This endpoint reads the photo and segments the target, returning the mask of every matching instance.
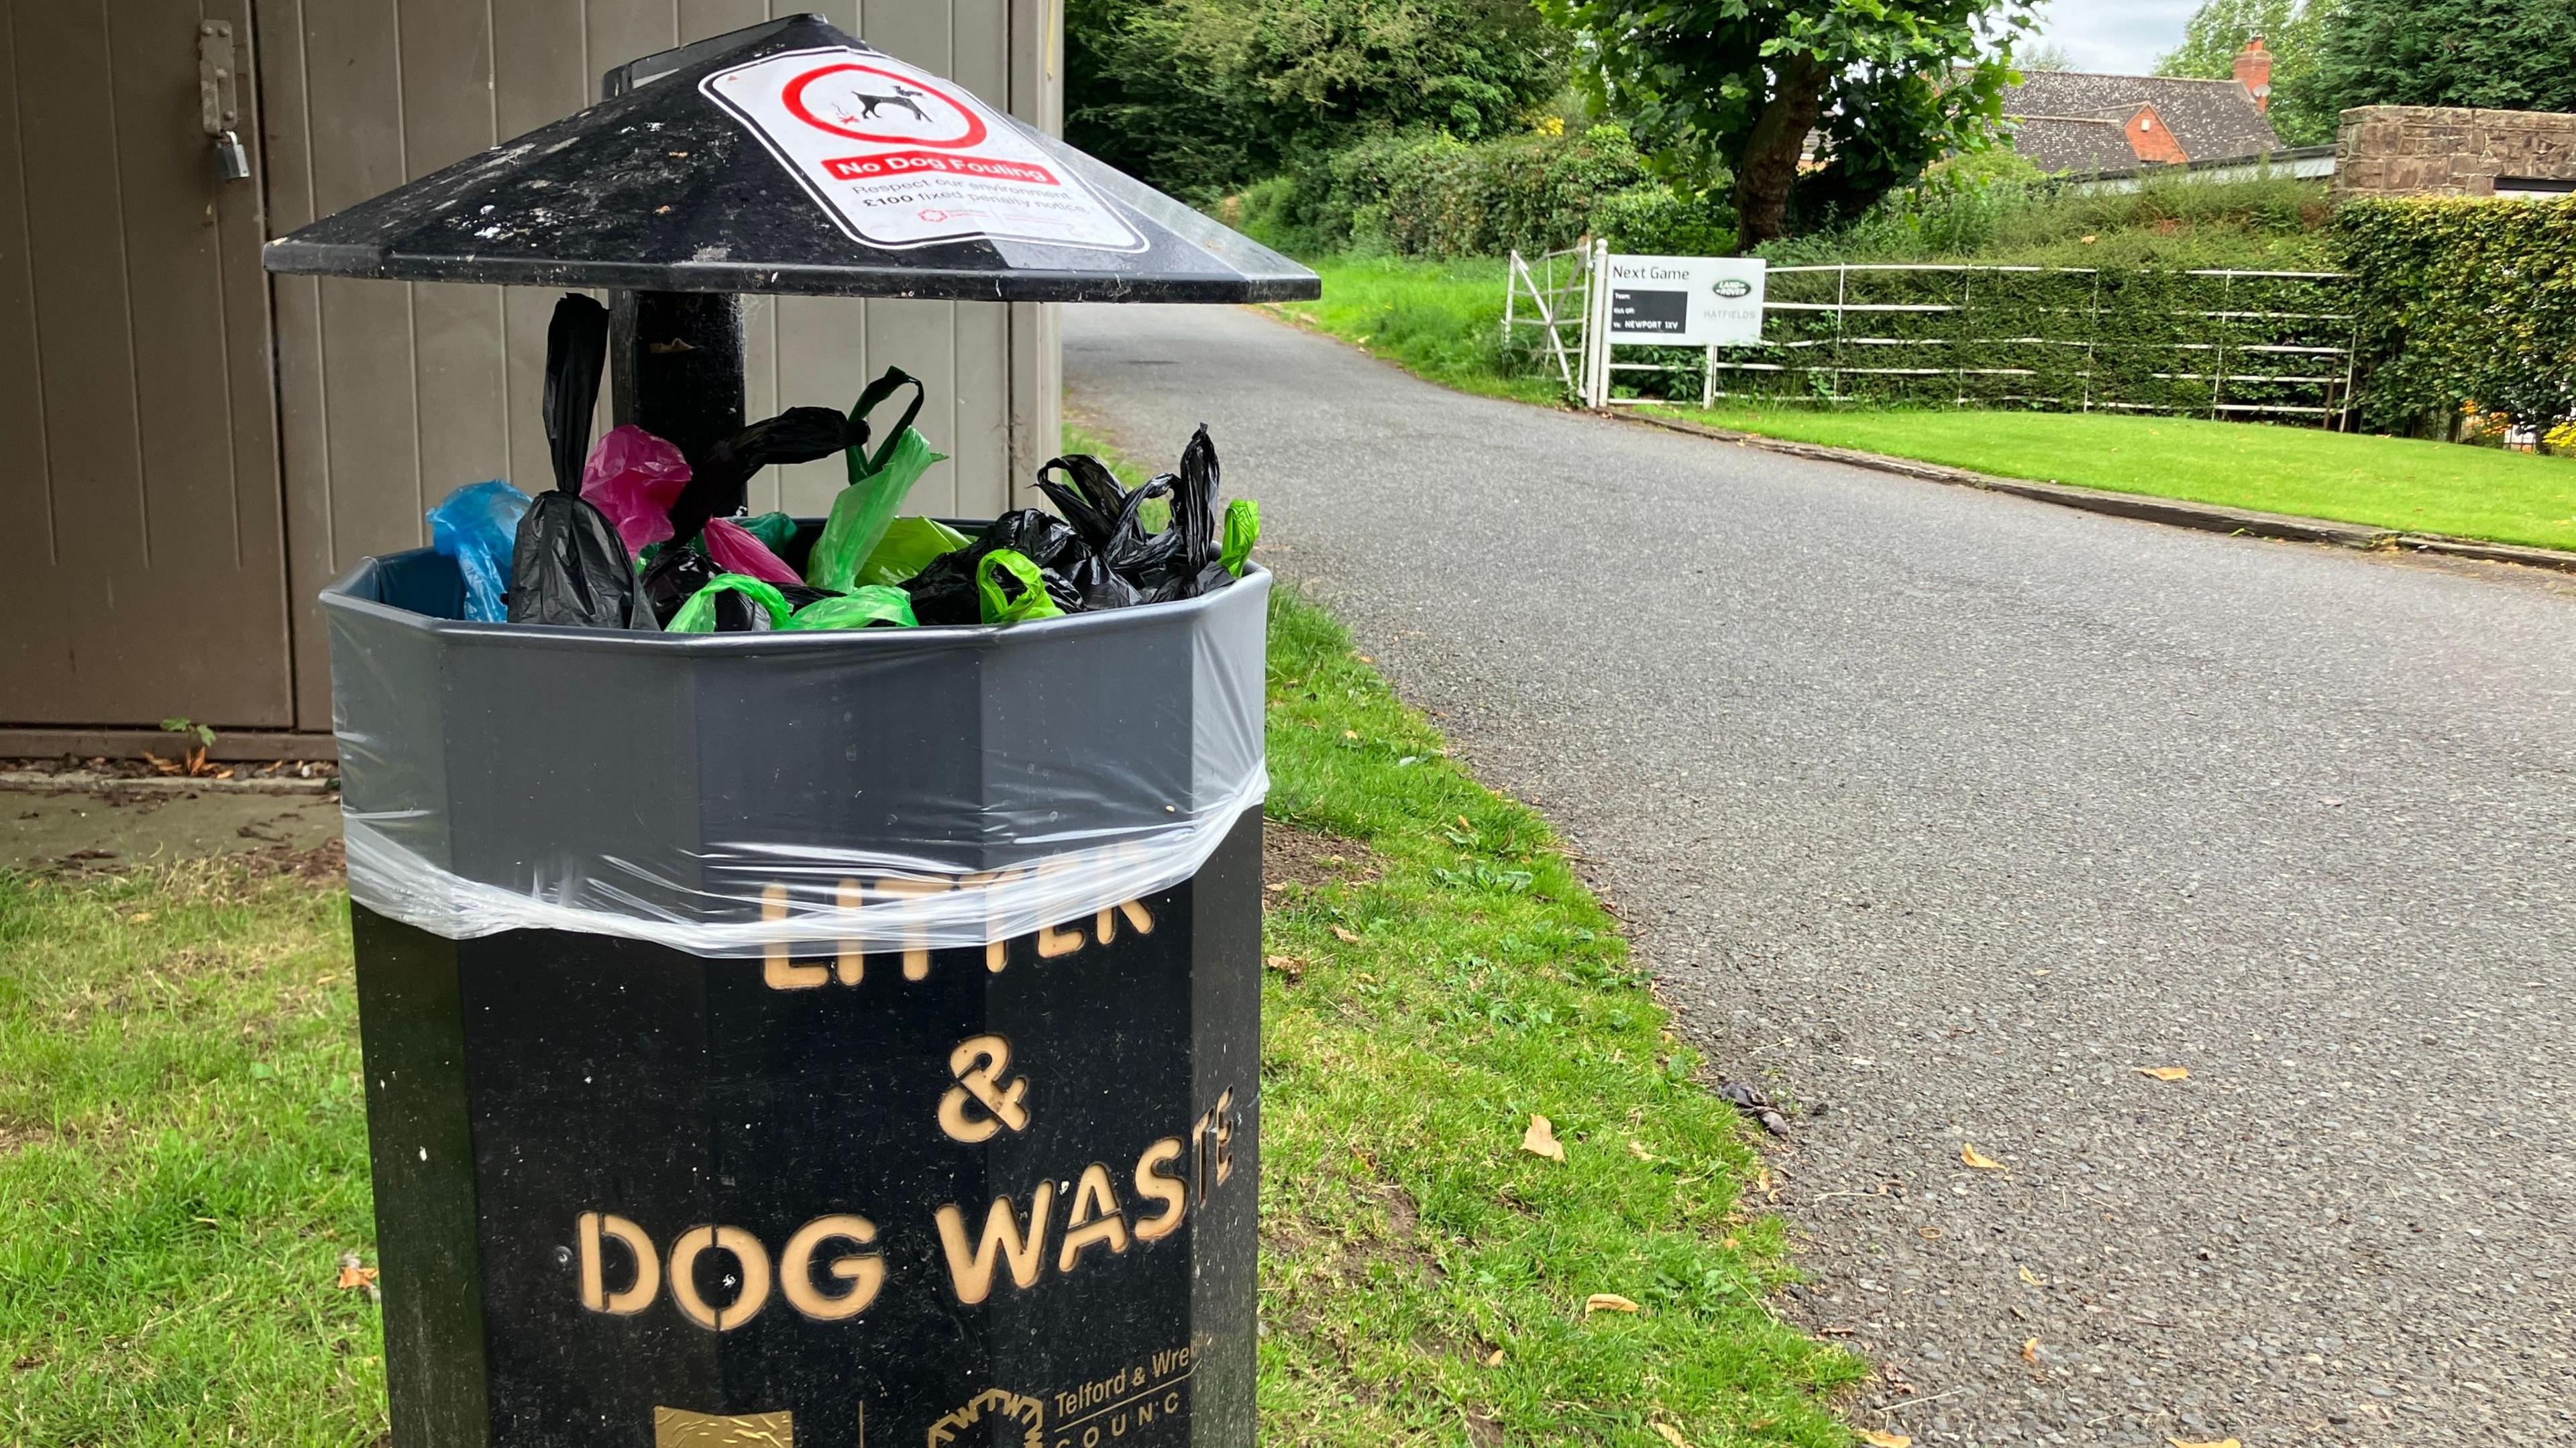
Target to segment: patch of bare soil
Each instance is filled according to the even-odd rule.
[[[1263,846],[1265,886],[1272,890],[1291,884],[1310,888],[1374,878],[1378,871],[1368,847],[1346,838],[1273,820],[1265,822]]]

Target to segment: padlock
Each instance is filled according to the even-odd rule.
[[[225,130],[213,137],[213,146],[222,177],[227,180],[248,179],[252,173],[246,150],[235,131]]]

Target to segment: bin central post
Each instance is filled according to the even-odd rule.
[[[688,459],[699,459],[712,444],[739,431],[746,423],[741,299],[736,294],[621,290],[611,292],[613,373],[612,416],[617,425],[635,424],[677,445]]]

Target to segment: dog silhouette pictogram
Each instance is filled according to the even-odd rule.
[[[893,87],[894,95],[882,95],[854,91],[851,96],[861,107],[861,115],[853,118],[843,108],[839,117],[845,124],[874,119],[881,107],[909,111],[916,120],[927,124],[929,119],[916,100],[927,93],[905,86],[898,82]]]

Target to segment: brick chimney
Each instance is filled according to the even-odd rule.
[[[2267,112],[2271,86],[2272,56],[2265,47],[2261,35],[2250,36],[2242,51],[2234,58],[2233,77],[2245,87],[2259,110]]]

